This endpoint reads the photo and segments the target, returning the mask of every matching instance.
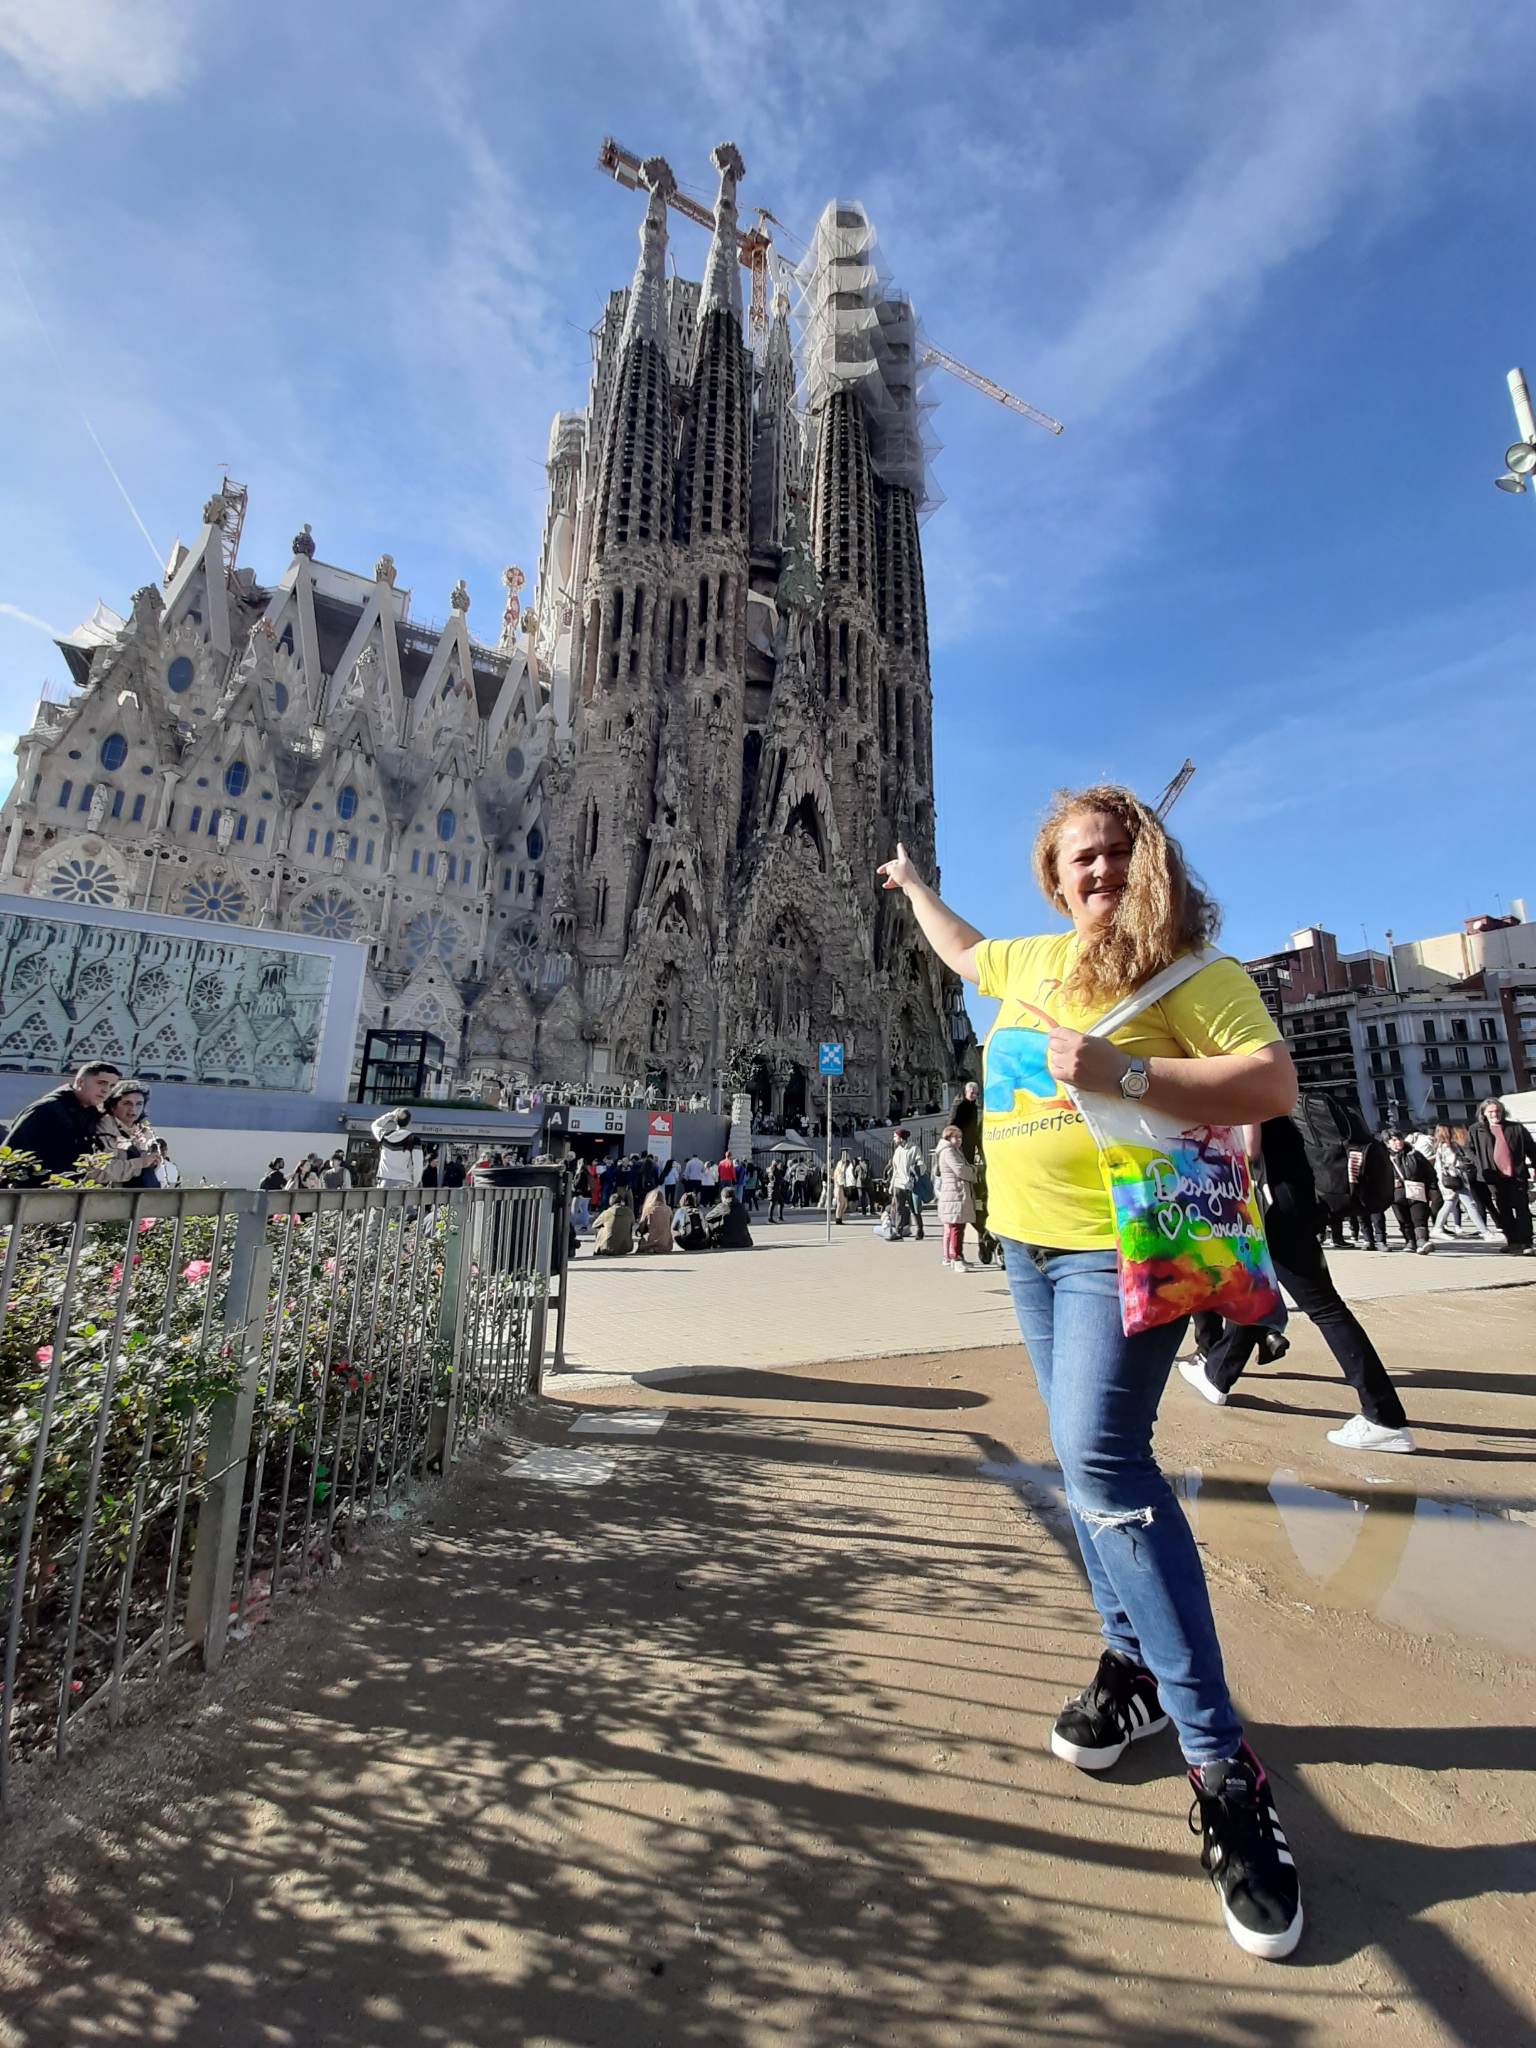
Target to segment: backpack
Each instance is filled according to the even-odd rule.
[[[1302,1140],[1319,1201],[1331,1215],[1340,1216],[1351,1207],[1352,1191],[1349,1174],[1349,1156],[1352,1140],[1352,1123],[1347,1111],[1329,1097],[1316,1093],[1301,1094],[1289,1115]]]

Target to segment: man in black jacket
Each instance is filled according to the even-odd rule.
[[[110,1063],[98,1061],[82,1064],[71,1082],[32,1103],[12,1122],[4,1141],[11,1151],[27,1153],[38,1163],[35,1170],[18,1176],[19,1185],[39,1186],[50,1176],[69,1173],[83,1156],[106,1148],[100,1132],[104,1100],[114,1082],[122,1078],[120,1069]]]
[[[1479,1177],[1487,1187],[1497,1223],[1507,1239],[1505,1250],[1512,1255],[1532,1255],[1533,1231],[1529,1203],[1531,1171],[1536,1158],[1536,1146],[1523,1126],[1506,1117],[1502,1100],[1492,1096],[1481,1105],[1480,1117],[1471,1134],[1473,1158]]]

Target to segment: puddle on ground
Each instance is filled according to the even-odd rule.
[[[1169,1473],[1197,1535],[1216,1555],[1263,1568],[1302,1604],[1367,1613],[1388,1624],[1422,1634],[1480,1639],[1519,1656],[1536,1657],[1536,1529],[1527,1518],[1458,1502],[1418,1496],[1399,1488],[1355,1492],[1309,1484],[1290,1469],[1279,1469],[1265,1481],[1238,1471],[1189,1469]],[[983,1475],[1008,1483],[1037,1505],[1058,1511],[1065,1506],[1060,1472],[1053,1466],[1001,1460],[982,1466]]]

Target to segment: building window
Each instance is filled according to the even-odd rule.
[[[306,851],[310,854],[314,854],[316,850],[318,841],[318,836],[316,828],[309,828],[307,835]]]
[[[323,855],[327,858],[332,857],[335,845],[335,833],[331,830],[327,830],[324,837],[323,846]]]
[[[217,835],[221,814],[217,808],[210,812],[207,829],[208,836],[212,837]]]
[[[249,781],[249,771],[244,761],[234,760],[227,765],[224,773],[223,784],[226,794],[233,798],[238,798],[245,790]]]
[[[168,689],[175,694],[183,694],[191,685],[194,678],[194,669],[192,661],[187,656],[179,656],[170,663],[166,673],[166,681]]]
[[[131,822],[140,822],[143,817],[145,806],[145,798],[142,793],[134,798],[131,813]]]
[[[354,787],[344,785],[336,794],[336,809],[338,817],[344,822],[352,820],[358,808],[358,796]]]
[[[1398,1034],[1396,1022],[1389,1022],[1385,1025],[1386,1042],[1388,1046],[1396,1046],[1398,1042]]]
[[[510,893],[512,877],[512,871],[510,867],[503,870],[501,887],[503,893]]]
[[[375,856],[375,842],[372,838],[366,841],[364,864],[369,866],[373,865]]]
[[[1424,1040],[1427,1046],[1435,1043],[1437,1035],[1435,1021],[1431,1018],[1426,1018],[1424,1022]]]
[[[116,770],[126,759],[128,751],[128,744],[124,736],[116,732],[107,736],[102,742],[99,755],[101,767],[108,771]]]
[[[115,819],[120,818],[122,812],[124,800],[124,793],[120,790],[116,790],[113,795],[111,810],[111,816]]]
[[[1453,1039],[1464,1042],[1468,1037],[1468,1025],[1465,1019],[1453,1019],[1452,1028]]]
[[[73,784],[71,779],[65,779],[61,785],[58,800],[59,808],[68,808],[73,792]]]
[[[455,856],[449,854],[446,858],[446,879],[451,884],[457,882],[457,860]]]
[[[88,783],[83,786],[78,802],[77,809],[83,812],[88,810],[94,793],[95,787],[94,783]]]
[[[544,849],[544,841],[542,832],[539,827],[535,825],[529,832],[527,836],[526,849],[529,860],[536,863],[541,857]]]
[[[241,813],[236,822],[234,837],[236,841],[245,841],[247,830],[247,814]]]
[[[525,762],[523,753],[519,748],[513,747],[506,753],[505,766],[507,775],[514,780],[520,778],[524,772]]]
[[[188,832],[194,834],[200,830],[202,816],[202,806],[194,806],[191,811],[188,822]]]
[[[439,841],[446,844],[453,840],[457,827],[456,815],[451,808],[443,807],[436,816],[436,831]]]
[[[427,855],[426,864],[426,875],[431,878],[436,876],[437,854],[433,852]]]
[[[254,838],[255,844],[260,845],[264,843],[266,832],[266,817],[258,817]]]
[[[274,683],[274,703],[279,716],[286,714],[289,704],[289,692],[286,685],[280,681]]]
[[[1368,1046],[1377,1047],[1380,1042],[1377,1025],[1371,1023],[1367,1028],[1366,1034]]]
[[[1492,1042],[1497,1040],[1497,1025],[1495,1020],[1491,1018],[1485,1018],[1480,1021],[1480,1030],[1483,1040]]]

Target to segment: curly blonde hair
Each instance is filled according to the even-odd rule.
[[[1036,880],[1047,901],[1062,915],[1070,914],[1059,880],[1058,855],[1062,832],[1071,819],[1098,812],[1115,818],[1124,828],[1132,844],[1125,889],[1110,921],[1083,943],[1063,986],[1068,995],[1082,1005],[1109,1004],[1138,987],[1181,955],[1208,944],[1219,932],[1221,913],[1187,866],[1181,847],[1153,812],[1129,790],[1119,785],[1100,785],[1078,790],[1057,790],[1037,834],[1031,859]]]

